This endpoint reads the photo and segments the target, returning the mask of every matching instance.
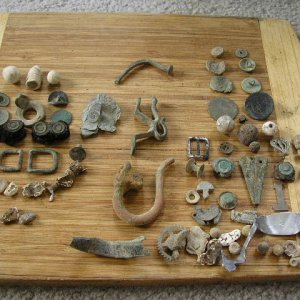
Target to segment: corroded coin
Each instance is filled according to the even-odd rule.
[[[10,101],[10,100],[9,96],[4,93],[1,93],[0,91],[0,107],[5,107],[9,105]]]
[[[216,58],[218,58],[222,56],[224,52],[224,51],[223,47],[214,47],[211,51],[211,55]]]
[[[216,97],[209,102],[208,109],[210,116],[215,120],[224,115],[228,115],[229,116],[233,119],[236,117],[239,111],[238,107],[235,102],[225,97]]]
[[[206,63],[206,66],[207,70],[217,75],[220,75],[224,73],[226,68],[225,63],[224,61],[219,61],[221,62],[210,60],[209,59]]]
[[[6,123],[9,119],[9,112],[7,110],[3,109],[1,110],[0,111],[0,125],[2,125]]]
[[[228,155],[232,153],[234,149],[234,145],[228,142],[224,142],[220,144],[219,147],[219,151],[225,154],[229,154]]]
[[[28,96],[21,94],[20,94],[16,97],[15,102],[16,106],[22,109],[26,109],[28,107],[30,100]]]
[[[256,120],[264,120],[268,118],[272,113],[274,109],[274,103],[272,97],[268,94],[264,92],[258,92],[252,94],[248,96],[245,102],[245,109],[247,114],[252,118]]]
[[[70,125],[72,121],[72,115],[69,111],[63,110],[57,110],[59,111],[54,112],[51,117],[51,121],[54,122],[62,121]]]
[[[248,56],[248,51],[242,48],[237,48],[235,51],[235,56],[239,58],[244,58]]]
[[[69,154],[69,155],[72,160],[81,162],[82,161],[86,158],[86,152],[84,148],[80,145],[78,145],[70,149]]]
[[[213,76],[210,82],[210,87],[212,90],[224,93],[229,93],[231,92],[233,88],[233,84],[231,80],[224,76]]]
[[[240,60],[239,65],[240,69],[246,72],[251,72],[256,68],[256,64],[255,61],[250,58],[244,58]]]
[[[256,79],[252,77],[247,77],[249,78],[246,78],[242,81],[241,86],[244,91],[250,94],[255,93],[261,91],[261,83]]]

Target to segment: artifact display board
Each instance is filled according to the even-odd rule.
[[[221,45],[225,50],[223,58],[227,65],[226,76],[234,83],[234,90],[226,96],[235,101],[239,108],[239,116],[245,113],[244,102],[248,95],[241,88],[242,79],[250,76],[239,68],[239,59],[233,54],[236,48],[246,48],[257,67],[252,75],[261,82],[263,91],[273,95],[275,110],[268,119],[277,122],[281,136],[291,140],[299,132],[300,74],[300,48],[297,36],[287,21],[169,15],[97,14],[86,13],[74,14],[0,14],[0,68],[10,65],[17,65],[22,72],[21,84],[11,85],[0,79],[0,91],[14,99],[19,92],[46,105],[49,93],[59,88],[48,86],[45,80],[40,90],[30,91],[24,87],[25,75],[33,65],[39,65],[44,70],[58,70],[62,75],[60,88],[69,95],[68,109],[73,115],[70,138],[60,144],[48,147],[60,152],[60,163],[56,173],[49,175],[30,174],[25,171],[29,149],[44,147],[32,142],[30,133],[18,147],[26,151],[22,171],[15,173],[2,173],[0,177],[13,181],[22,186],[32,181],[53,181],[66,170],[71,161],[68,155],[69,149],[81,143],[87,151],[87,159],[82,163],[87,169],[86,174],[79,177],[72,188],[59,191],[52,203],[46,196],[35,199],[26,199],[19,195],[12,198],[1,196],[0,212],[12,207],[35,211],[39,217],[30,225],[1,225],[0,244],[0,282],[43,282],[117,284],[187,283],[209,281],[239,281],[299,278],[300,269],[289,266],[287,257],[261,256],[256,253],[256,244],[265,239],[271,244],[297,237],[273,237],[257,232],[248,249],[246,264],[237,267],[237,271],[230,273],[220,266],[201,266],[196,261],[196,257],[183,252],[175,262],[166,262],[157,251],[156,240],[163,227],[177,224],[188,228],[198,225],[192,217],[193,206],[185,202],[185,193],[196,186],[199,180],[186,173],[187,151],[187,138],[191,136],[207,137],[210,141],[210,159],[205,162],[204,179],[213,183],[215,189],[206,201],[200,200],[204,207],[217,203],[218,196],[225,191],[234,192],[238,197],[237,211],[253,208],[238,161],[243,155],[255,156],[232,133],[229,137],[216,131],[215,121],[208,115],[208,102],[215,97],[224,95],[210,89],[211,74],[205,69],[206,61],[211,59],[210,50]],[[138,192],[127,195],[126,207],[133,213],[143,213],[152,206],[155,195],[155,173],[160,163],[168,157],[175,157],[175,163],[166,171],[164,191],[165,205],[163,211],[154,223],[146,227],[136,227],[126,224],[116,216],[112,206],[114,176],[127,159],[144,178],[144,188]],[[101,133],[94,137],[83,140],[80,135],[81,113],[91,99],[98,93],[106,93],[117,101],[121,109],[121,116],[115,133]],[[142,235],[146,237],[144,244],[152,255],[126,260],[101,257],[75,250],[69,246],[74,236],[96,237],[108,240],[130,240]],[[154,138],[139,143],[133,157],[130,152],[132,135],[148,131],[148,127],[134,118],[136,99],[141,96],[141,109],[150,116],[151,96],[157,97],[159,114],[167,119],[169,138],[159,143]],[[283,159],[271,147],[268,140],[261,138],[261,149],[257,155],[268,157],[269,163],[261,202],[256,211],[261,214],[272,214],[276,199],[273,183],[274,164]],[[218,149],[220,142],[233,142],[235,150],[230,157],[235,163],[236,169],[231,178],[216,178],[210,165],[214,159],[224,155]],[[121,85],[115,85],[115,79],[130,63],[142,58],[151,58],[163,63],[172,64],[174,68],[172,77],[154,68],[144,68],[138,72],[133,72]],[[297,175],[295,182],[285,185],[285,197],[291,211],[299,212],[300,185]],[[224,211],[218,226],[224,233],[244,226],[230,220],[230,211]],[[300,162],[293,148],[286,160],[291,162],[298,172]],[[39,166],[50,166],[47,156],[32,162]],[[47,106],[46,111],[47,119],[57,108]],[[15,116],[14,100],[8,107],[11,116]],[[249,119],[249,123],[261,127],[264,122]],[[201,226],[208,233],[211,226]],[[2,143],[0,149],[11,148]],[[15,163],[8,158],[6,164]]]

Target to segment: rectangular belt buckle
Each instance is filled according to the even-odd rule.
[[[188,141],[187,158],[193,158],[197,160],[208,160],[209,156],[209,148],[210,146],[209,139],[205,137],[190,137],[189,136]],[[196,150],[193,150],[193,144],[196,144]]]

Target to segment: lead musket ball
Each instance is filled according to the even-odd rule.
[[[60,73],[55,70],[51,70],[47,75],[47,80],[50,85],[56,85],[60,83],[60,79],[61,79]]]
[[[251,225],[247,225],[243,226],[241,231],[243,236],[246,237],[249,235],[251,229]]]
[[[283,255],[284,251],[284,250],[283,246],[279,244],[275,244],[272,249],[272,253],[276,256],[280,256]]]
[[[257,246],[257,252],[261,255],[265,255],[268,251],[270,247],[268,242],[267,241],[264,241],[260,242]]]
[[[260,150],[260,143],[258,141],[254,141],[250,143],[249,148],[251,152],[256,153]]]
[[[216,122],[216,126],[218,131],[225,134],[228,134],[234,129],[235,125],[234,121],[231,117],[227,115],[222,115],[224,116],[219,117]]]
[[[210,229],[210,234],[211,238],[217,239],[221,236],[221,232],[219,228],[215,227],[214,227]]]
[[[8,83],[15,84],[19,82],[21,77],[21,74],[19,70],[16,66],[8,66],[4,68],[2,72],[3,79]]]
[[[240,253],[241,250],[241,246],[238,244],[240,243],[234,242],[230,244],[228,249],[230,254],[236,255]]]
[[[259,134],[257,127],[251,124],[246,124],[242,126],[241,127],[238,133],[238,137],[241,143],[247,146],[249,146],[251,142],[256,141],[258,140]]]

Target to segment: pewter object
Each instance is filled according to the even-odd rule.
[[[19,149],[3,149],[5,150],[0,150],[0,170],[4,172],[16,172],[21,171],[23,160],[23,154],[24,154],[23,150]],[[6,166],[2,164],[3,157],[11,154],[17,154],[19,158],[18,161],[17,165],[12,167],[13,166]]]
[[[7,187],[9,183],[6,179],[0,179],[0,194],[2,194],[5,190]]]
[[[32,182],[24,186],[23,187],[22,195],[27,198],[32,197],[36,198],[37,197],[41,196],[45,191],[46,190],[45,186],[45,182],[38,182],[34,181],[36,182]]]
[[[196,190],[198,193],[202,193],[202,195],[205,201],[206,200],[209,198],[210,191],[211,193],[214,189],[214,185],[207,181],[201,181],[197,186]]]
[[[295,267],[299,267],[300,265],[300,257],[294,257],[296,258],[291,258],[289,261],[290,266]]]
[[[9,112],[5,109],[1,109],[0,112],[0,126],[6,123],[7,121],[8,123],[9,117]]]
[[[206,69],[216,75],[220,75],[224,73],[226,68],[225,63],[224,61],[216,61],[208,60],[206,63]]]
[[[214,227],[210,229],[210,234],[211,238],[216,239],[217,239],[221,236],[221,232],[219,228],[215,227]]]
[[[251,225],[247,225],[243,226],[243,227],[241,231],[243,236],[247,237],[249,234],[251,227]]]
[[[198,194],[196,190],[191,190],[186,193],[186,198],[185,198],[187,203],[192,204],[196,204],[198,203],[200,199],[200,195]]]
[[[244,58],[240,60],[239,65],[240,69],[243,71],[248,72],[252,72],[254,69],[255,71],[256,65],[255,61],[250,58]]]
[[[262,255],[266,255],[270,247],[268,242],[267,241],[263,241],[258,244],[256,249],[259,254]]]
[[[153,118],[150,118],[142,112],[140,108],[141,102],[141,98],[137,98],[136,106],[134,114],[137,119],[148,126],[149,128],[147,132],[134,135],[131,141],[131,155],[135,155],[134,154],[136,150],[136,146],[137,142],[147,139],[152,137],[159,141],[165,140],[167,138],[168,130],[165,117],[160,117],[157,109],[157,105],[158,101],[156,97],[152,97],[151,110]]]
[[[26,130],[22,121],[18,120],[8,120],[1,128],[1,140],[8,145],[12,146],[21,141],[25,138],[26,134]]]
[[[16,110],[16,117],[24,123],[25,127],[31,127],[36,123],[40,121],[44,120],[45,116],[45,110],[42,104],[37,101],[30,101],[27,107],[24,109],[17,107]],[[24,117],[25,113],[29,110],[32,110],[36,112],[36,114],[32,119],[28,119]]]
[[[255,156],[257,157],[253,157],[243,156],[239,161],[240,166],[242,170],[250,197],[251,201],[253,205],[259,205],[261,201],[262,191],[263,191],[264,179],[266,172],[267,172],[268,162],[267,158],[263,157]]]
[[[170,75],[173,73],[173,67],[172,65],[162,64],[150,59],[141,59],[131,64],[116,78],[115,83],[117,85],[119,85],[130,71],[136,68],[141,66],[145,66],[149,65],[162,71]]]
[[[300,255],[300,246],[296,241],[292,240],[287,240],[283,245],[284,253],[289,257],[299,257]]]
[[[270,141],[270,145],[276,150],[282,153],[283,156],[287,156],[289,154],[290,146],[290,142],[288,140],[281,138],[279,139],[273,139]]]
[[[162,162],[156,172],[156,193],[154,203],[152,207],[146,212],[141,214],[133,214],[127,210],[124,204],[124,195],[130,190],[140,190],[143,186],[143,178],[141,174],[135,173],[132,169],[131,163],[128,161],[125,162],[123,166],[119,171],[115,179],[114,186],[114,190],[112,202],[114,211],[119,218],[125,222],[132,225],[137,226],[142,226],[150,224],[154,222],[158,217],[163,210],[164,202],[163,194],[164,178],[165,172],[169,166],[175,162],[174,158],[169,158]]]
[[[250,224],[251,226],[257,217],[258,216],[256,211],[248,210],[247,210],[240,212],[233,210],[232,209],[230,216],[231,220],[233,220],[233,221],[245,224]]]
[[[239,118],[239,122],[240,124],[244,124],[247,120],[246,116],[245,115],[241,115]]]
[[[211,55],[216,58],[218,58],[222,56],[224,52],[224,48],[222,47],[215,47],[211,49]]]
[[[240,253],[241,250],[241,246],[238,244],[240,243],[234,242],[230,244],[228,249],[230,254],[236,255]]]
[[[222,157],[213,161],[212,166],[215,174],[220,177],[227,178],[231,176],[235,169],[235,167],[234,162],[227,158]]]
[[[214,265],[219,264],[220,260],[221,260],[222,246],[217,239],[213,239],[208,242],[208,243],[206,252],[200,255],[200,257],[199,261],[201,265]]]
[[[231,154],[234,150],[234,145],[228,142],[224,142],[220,144],[219,147],[219,151],[223,153],[223,154],[227,154],[227,155]]]
[[[273,208],[274,211],[287,211],[289,210],[285,200],[284,197],[283,185],[281,183],[277,183],[275,182],[273,186],[275,190],[276,194],[277,203]]]
[[[273,136],[278,133],[278,128],[277,124],[271,121],[269,121],[265,122],[262,126],[262,132],[267,136]]]
[[[220,117],[219,117],[217,121],[216,120],[216,124],[217,130],[221,133],[228,134],[234,129],[235,125],[234,121],[230,116],[224,115]]]
[[[1,218],[1,222],[4,224],[8,224],[13,223],[18,221],[20,216],[20,212],[18,208],[14,207],[13,208],[9,208],[2,216]]]
[[[82,117],[82,121],[81,134],[83,138],[87,138],[98,133],[100,129],[102,131],[115,132],[116,130],[116,124],[119,119],[121,115],[121,110],[117,103],[109,96],[105,94],[97,94],[89,103],[87,107],[83,110]]]
[[[231,92],[233,88],[233,84],[231,80],[224,76],[213,76],[210,82],[210,88],[215,91],[225,93],[229,93]]]
[[[236,195],[234,193],[226,191],[220,194],[218,202],[221,208],[229,210],[233,209],[236,207],[237,203],[238,200]]]
[[[286,181],[294,181],[295,179],[295,170],[292,164],[288,162],[282,162],[275,165],[274,178],[279,180]]]
[[[201,225],[209,225],[214,224],[214,225],[218,224],[222,214],[222,211],[216,206],[211,206],[206,209],[202,209],[199,205],[196,205],[195,208],[195,213],[192,214],[193,219],[199,223]]]
[[[28,106],[30,102],[30,101],[29,97],[23,94],[18,94],[15,100],[15,105],[21,109],[26,109]]]
[[[29,223],[33,223],[31,222],[36,219],[37,215],[34,213],[30,211],[26,212],[23,212],[25,213],[21,214],[18,221],[19,221],[19,224],[26,225],[31,224]]]
[[[32,90],[36,90],[40,88],[42,83],[42,72],[41,68],[37,65],[34,65],[29,71],[27,75],[26,81],[25,85],[26,83],[27,88],[31,89]]]
[[[82,145],[76,145],[76,146],[70,149],[69,154],[70,158],[74,161],[79,161],[79,162],[83,161],[86,157],[86,152]]]
[[[242,81],[241,86],[244,91],[250,94],[258,92],[260,92],[262,87],[260,82],[256,79],[252,77],[247,77],[249,78],[246,78]]]
[[[143,242],[145,239],[144,235],[132,240],[124,241],[112,241],[95,238],[73,237],[72,241],[70,245],[73,248],[85,252],[97,255],[98,256],[102,256],[106,257],[126,259],[131,258],[142,256],[149,256],[150,254],[149,250],[144,247]]]
[[[258,141],[254,141],[249,144],[249,148],[251,152],[256,153],[260,150],[260,143]]]
[[[41,174],[50,174],[54,173],[57,169],[58,167],[59,157],[59,153],[54,150],[50,149],[46,149],[45,148],[41,149],[31,149],[29,150],[29,154],[27,170],[28,173]],[[50,154],[52,157],[52,166],[49,168],[39,169],[41,168],[33,168],[33,156],[36,155],[43,155],[46,154]]]
[[[50,93],[48,97],[48,103],[52,105],[61,107],[64,106],[68,105],[69,101],[67,94],[62,91],[54,91]]]
[[[204,168],[205,166],[204,164],[198,165],[197,164],[194,158],[190,158],[187,163],[186,166],[186,172],[190,174],[197,175],[195,176],[200,177],[202,176],[204,172]]]
[[[10,101],[10,100],[9,96],[4,93],[1,93],[0,91],[0,107],[5,107],[9,105]]]
[[[187,156],[188,158],[192,158],[198,160],[208,160],[209,156],[209,150],[210,144],[208,138],[204,137],[190,137],[188,138],[187,149]],[[196,150],[194,153],[192,144],[195,143],[196,143]]]
[[[163,257],[165,259],[169,261],[173,261],[179,258],[179,251],[184,249],[186,246],[187,241],[187,237],[190,231],[181,226],[177,225],[173,225],[169,227],[165,227],[160,233],[157,240],[157,247],[158,251]]]
[[[300,135],[296,135],[293,140],[293,144],[296,150],[297,150],[297,154],[300,155]]]
[[[248,51],[245,49],[241,48],[237,48],[234,53],[236,54],[234,55],[238,58],[244,58],[248,56]]]
[[[10,182],[9,184],[4,191],[4,195],[8,197],[12,197],[16,195],[18,193],[18,189],[19,189],[17,185],[13,182]]]
[[[3,79],[8,83],[15,84],[19,82],[21,77],[21,74],[19,70],[16,66],[8,66],[4,68],[2,72]]]
[[[58,85],[60,83],[60,79],[61,79],[60,73],[55,70],[50,70],[47,75],[47,80],[50,85]]]
[[[272,252],[275,256],[279,256],[283,255],[284,251],[284,250],[283,246],[279,244],[275,244],[272,248]]]
[[[264,92],[258,92],[252,94],[248,96],[245,102],[245,108],[246,112],[252,119],[259,120],[264,120],[268,118],[272,113],[274,109],[274,103],[272,97],[268,94]]]
[[[217,122],[218,118],[224,115],[228,115],[229,116],[233,119],[238,115],[239,109],[236,103],[233,101],[225,97],[216,97],[211,100],[208,105],[208,110],[211,117]]]
[[[258,140],[259,136],[259,132],[256,126],[255,126],[251,124],[245,124],[240,127],[238,134],[239,141],[243,144],[247,146],[249,146],[251,142],[256,141]]]
[[[55,122],[62,121],[69,125],[71,124],[72,120],[72,113],[68,111],[61,109],[63,110],[59,110],[53,113],[50,118],[52,122]]]
[[[236,229],[228,233],[222,233],[218,240],[222,246],[228,246],[232,243],[239,239],[241,235],[241,231],[238,229]]]

